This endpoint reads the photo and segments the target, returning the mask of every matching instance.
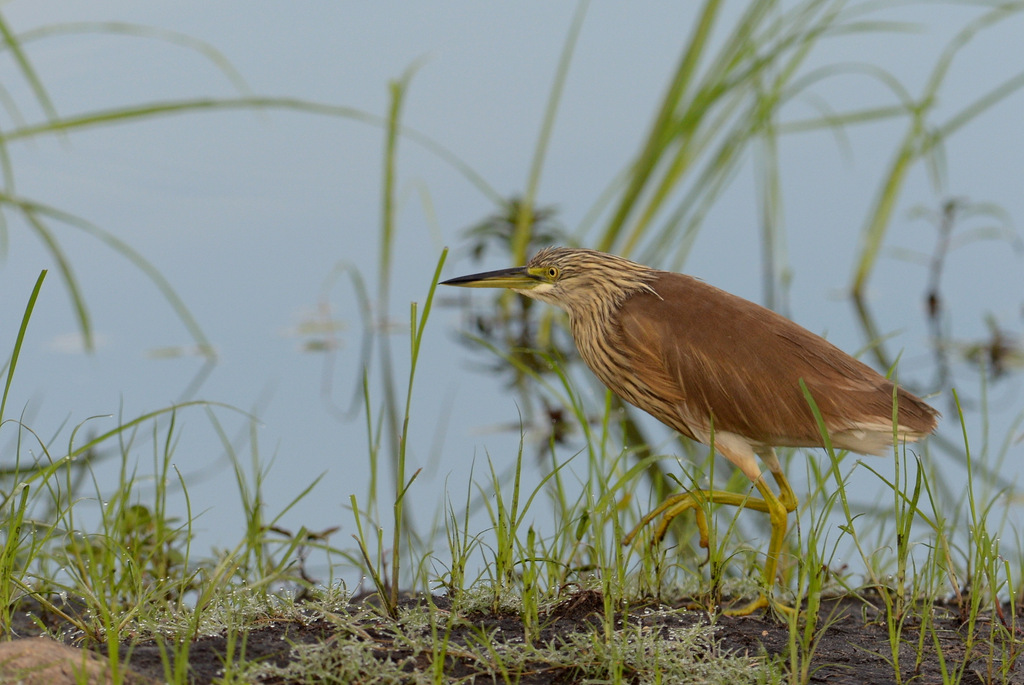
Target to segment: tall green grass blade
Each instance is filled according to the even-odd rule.
[[[21,73],[28,83],[34,94],[37,101],[50,121],[57,119],[57,112],[43,84],[22,48],[18,37],[14,35],[6,21],[0,13],[0,35],[3,39],[5,47],[10,50]]]
[[[673,130],[677,125],[675,120],[677,107],[684,97],[696,71],[700,58],[709,39],[721,5],[718,0],[710,0],[705,2],[688,40],[684,51],[643,147],[631,168],[629,180],[622,197],[609,223],[596,245],[597,249],[604,251],[611,250],[618,242],[629,216],[638,208],[640,199],[663,156]],[[627,239],[619,252],[628,256],[635,239]]]
[[[390,101],[386,128],[381,203],[381,229],[378,282],[378,294],[381,299],[381,308],[386,315],[391,276],[392,253],[395,234],[395,196],[397,153],[400,129],[401,113],[405,96],[412,78],[419,66],[418,62],[408,68],[401,77],[389,84]]]
[[[152,102],[137,105],[95,110],[90,112],[62,117],[50,122],[45,122],[16,127],[4,132],[2,137],[7,142],[27,140],[59,132],[69,132],[166,116],[179,115],[205,111],[264,110],[283,110],[350,119],[383,127],[387,121],[379,116],[351,107],[313,102],[297,98],[258,96],[246,96],[230,98],[199,98]]]
[[[18,208],[43,241],[60,268],[81,328],[86,349],[91,351],[94,347],[91,319],[79,286],[72,272],[70,263],[65,256],[53,231],[39,217],[46,217],[76,228],[94,237],[118,253],[145,274],[171,306],[192,337],[197,349],[208,358],[215,358],[215,351],[199,324],[171,284],[155,266],[121,239],[82,218],[48,205],[19,198],[0,195],[0,202],[7,202]]]
[[[78,36],[87,34],[118,35],[136,38],[154,39],[185,48],[202,56],[222,72],[239,93],[250,94],[251,90],[244,78],[219,49],[208,42],[180,32],[158,27],[119,21],[105,22],[67,22],[46,25],[24,31],[17,37],[22,45],[38,40],[58,36]]]
[[[13,378],[32,314],[47,271],[43,269],[38,277],[29,298],[15,342],[11,357],[7,367],[7,377],[5,381],[3,395],[0,401],[0,425],[2,425],[5,409],[8,399]]]
[[[197,98],[155,102],[93,111],[59,118],[51,122],[22,125],[0,133],[0,147],[14,141],[31,139],[59,132],[83,130],[99,126],[107,126],[160,117],[181,115],[205,111],[250,111],[275,110],[301,112],[306,114],[346,119],[386,129],[388,125],[387,119],[354,107],[316,102],[297,98],[262,96],[245,96],[232,98]],[[423,133],[407,127],[399,127],[401,135],[437,156],[463,175],[480,193],[497,203],[503,198],[484,178],[450,150]]]
[[[71,305],[79,324],[81,330],[84,343],[87,349],[92,350],[92,327],[89,313],[76,277],[75,276],[71,264],[52,231],[39,217],[35,212],[30,211],[23,213],[26,219],[56,263],[58,271],[64,282],[71,301]],[[9,198],[0,197],[0,203],[7,202]]]
[[[388,116],[386,120],[381,203],[381,224],[378,263],[378,273],[377,316],[385,321],[390,315],[390,288],[393,244],[396,230],[394,209],[395,205],[397,152],[399,137],[401,111],[408,85],[418,66],[414,64],[398,79],[389,84],[390,103]],[[384,399],[384,420],[387,424],[391,447],[391,460],[396,500],[393,504],[396,515],[401,515],[403,510],[396,495],[407,485],[404,480],[403,447],[404,433],[400,421],[397,384],[391,350],[390,336],[385,332],[377,332]],[[395,520],[395,535],[399,536],[408,523],[404,520]],[[400,564],[399,553],[400,547],[396,544],[394,564],[396,570]]]
[[[851,290],[856,298],[862,298],[868,280],[876,264],[882,243],[891,223],[892,215],[908,174],[913,164],[931,154],[951,135],[961,127],[1024,86],[1024,72],[1020,72],[959,111],[944,124],[936,125],[928,123],[928,117],[938,105],[940,90],[958,52],[981,32],[1021,12],[1024,8],[1021,3],[1008,3],[994,8],[970,23],[950,40],[928,78],[920,97],[914,101],[909,111],[910,119],[908,129],[881,184],[867,222],[862,232],[862,245],[855,267]]]
[[[417,320],[417,306],[415,302],[411,305],[410,319],[411,341],[410,356],[411,356],[405,408],[400,436],[396,467],[394,511],[394,526],[392,574],[390,601],[392,608],[397,606],[401,566],[401,545],[405,522],[404,507],[405,494],[415,475],[407,483],[405,478],[406,457],[409,435],[408,430],[412,406],[413,388],[420,349],[427,321],[431,311],[434,296],[447,255],[447,249],[443,249],[439,259],[428,292],[421,317]]]
[[[534,222],[534,209],[547,151],[553,131],[558,107],[569,71],[571,60],[589,3],[588,0],[580,0],[560,56],[553,83],[547,101],[540,131],[537,139],[525,190],[521,199],[511,246],[511,255],[515,264],[525,263],[531,228]]]
[[[26,482],[16,486],[8,499],[11,505],[11,512],[3,512],[3,517],[0,521],[0,528],[5,536],[0,547],[0,618],[3,626],[11,626],[11,610],[14,605],[15,580],[20,581],[17,556],[24,553],[22,536],[29,500],[30,488]]]

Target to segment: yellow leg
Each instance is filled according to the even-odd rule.
[[[761,476],[754,483],[762,498],[720,490],[702,490],[675,495],[667,499],[642,519],[639,523],[623,540],[623,544],[629,545],[640,530],[657,518],[662,517],[655,529],[653,537],[654,543],[663,539],[672,520],[689,509],[694,509],[702,547],[708,547],[708,526],[705,514],[700,505],[704,502],[742,507],[768,513],[770,518],[771,533],[767,555],[763,570],[764,587],[768,593],[774,586],[777,567],[787,529],[788,514],[797,508],[798,500],[775,459],[769,459],[767,464],[781,492],[777,497]],[[743,607],[725,612],[729,615],[743,616],[770,605],[783,612],[792,612],[791,608],[769,600],[764,591],[759,597]]]
[[[788,524],[788,514],[796,509],[797,501],[784,475],[780,472],[772,472],[779,487],[781,497],[776,496],[762,478],[756,481],[755,485],[764,499],[754,501],[764,505],[750,507],[769,514],[771,530],[770,540],[762,575],[764,587],[760,596],[743,607],[726,611],[727,616],[747,616],[755,611],[771,606],[781,613],[790,613],[794,611],[791,607],[774,601],[769,598],[776,581],[777,564],[780,557]]]

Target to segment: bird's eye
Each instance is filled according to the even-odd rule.
[[[547,276],[552,280],[557,279],[559,273],[559,268],[552,266],[547,269]]]

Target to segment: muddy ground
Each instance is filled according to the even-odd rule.
[[[963,668],[963,684],[995,682],[1024,683],[1024,665],[1003,662],[1008,632],[999,628],[995,657],[991,649],[993,627],[1006,623],[1009,608],[976,624],[974,653],[967,659],[968,626],[953,608],[937,608],[932,629],[925,630],[923,656],[919,663],[920,620],[906,621],[901,649],[902,681],[926,684],[943,682],[941,651],[947,671]],[[832,623],[823,632],[812,658],[811,683],[896,683],[885,617],[858,599],[833,599],[822,608],[821,616],[832,616]],[[319,620],[306,624],[278,620],[249,630],[244,646],[245,660],[285,665],[293,658],[292,645],[329,642],[340,631],[335,623]],[[715,636],[718,653],[726,651],[754,656],[786,656],[790,647],[788,626],[764,614],[741,618],[717,616]],[[572,632],[591,634],[602,630],[603,602],[599,593],[586,591],[577,593],[541,617],[540,642],[556,644]],[[353,611],[355,629],[345,629],[345,635],[357,634],[369,644],[374,658],[407,664],[408,669],[429,669],[431,653],[412,653],[405,641],[394,639],[399,628],[373,611]],[[453,653],[482,629],[496,641],[523,641],[523,624],[516,615],[479,614],[466,616],[452,635]],[[188,655],[191,683],[207,684],[223,673],[228,642],[224,636],[200,637],[189,646]],[[702,611],[651,612],[664,606],[636,606],[621,615],[622,621],[664,631],[710,621]],[[162,682],[168,650],[150,640],[122,646],[121,655],[137,674]],[[524,685],[578,683],[581,674],[575,668],[539,663],[526,666],[517,679]],[[38,611],[19,611],[11,635],[25,637],[40,634],[40,622],[54,634],[64,634],[64,641],[74,643],[74,634],[62,629],[61,618]],[[503,678],[483,672],[478,661],[450,657],[444,669],[451,679],[477,683],[502,683]],[[434,598],[440,611],[447,607],[443,598]],[[90,648],[103,654],[102,644]],[[429,643],[428,629],[421,629]],[[1002,667],[1001,675],[991,671]],[[278,679],[263,682],[283,683]]]

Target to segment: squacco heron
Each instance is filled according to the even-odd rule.
[[[821,447],[824,439],[801,386],[801,380],[813,398],[834,447],[864,454],[884,455],[895,439],[913,443],[935,430],[939,413],[921,400],[830,343],[779,314],[689,276],[649,268],[620,257],[591,250],[556,247],[542,250],[524,266],[449,279],[442,284],[469,287],[502,287],[561,308],[568,313],[572,335],[581,356],[590,369],[614,393],[689,438],[712,446],[751,480],[759,495],[710,490],[673,495],[648,514],[623,542],[628,545],[639,530],[659,517],[653,539],[661,540],[673,518],[692,508],[696,514],[702,547],[709,543],[702,502],[741,506],[769,514],[771,529],[760,597],[733,614],[746,614],[768,606],[790,514],[799,504],[775,454],[774,447]],[[768,485],[756,457],[767,467],[778,487],[778,496]]]

